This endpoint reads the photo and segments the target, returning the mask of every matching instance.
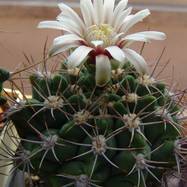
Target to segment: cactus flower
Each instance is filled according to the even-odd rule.
[[[126,34],[134,25],[141,21],[151,13],[147,8],[131,15],[132,7],[127,8],[128,0],[121,0],[115,7],[115,0],[80,0],[81,17],[72,9],[68,6],[62,3],[58,4],[61,12],[57,17],[57,21],[43,21],[39,23],[38,28],[47,28],[63,30],[64,34],[54,39],[52,47],[50,51],[50,55],[55,55],[66,51],[73,48],[73,51],[68,58],[68,67],[74,68],[82,64],[86,58],[91,56],[93,58],[96,65],[96,82],[98,86],[104,86],[111,78],[111,59],[115,59],[116,63],[118,63],[119,67],[127,61],[133,64],[133,65],[139,73],[147,73],[148,67],[143,57],[133,50],[129,48],[132,43],[137,42],[150,42],[150,40],[164,40],[166,37],[165,33],[153,31],[147,31],[130,34]]]

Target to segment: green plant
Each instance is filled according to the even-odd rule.
[[[112,72],[112,80],[104,87],[97,87],[95,83],[95,66],[88,63],[84,67],[69,70],[64,67],[57,72],[50,75],[35,73],[30,76],[32,87],[32,99],[18,101],[6,114],[7,119],[6,126],[12,121],[16,128],[20,137],[12,137],[13,141],[21,140],[20,144],[15,154],[11,153],[11,150],[7,150],[13,157],[14,167],[27,172],[31,175],[37,175],[51,187],[58,187],[70,184],[77,186],[143,186],[150,186],[155,185],[158,181],[158,187],[163,174],[177,165],[179,161],[180,152],[183,153],[179,139],[182,127],[178,119],[178,113],[181,111],[179,105],[170,95],[164,84],[156,81],[148,75],[141,75],[136,72],[133,67],[128,64],[121,68],[114,69]]]
[[[24,171],[29,176],[27,182],[29,186],[34,186],[35,182],[42,183],[46,187],[74,186],[78,187],[99,186],[112,187],[116,186],[121,187],[156,187],[161,186],[161,182],[165,173],[172,170],[178,170],[180,174],[181,163],[184,161],[183,154],[186,154],[186,148],[182,146],[185,139],[182,139],[182,123],[179,115],[182,111],[180,104],[180,98],[178,102],[174,94],[171,94],[165,84],[154,79],[153,74],[148,74],[144,62],[141,57],[134,53],[134,58],[129,57],[132,61],[119,63],[119,61],[105,51],[103,54],[95,54],[91,53],[79,67],[69,67],[70,58],[64,61],[58,60],[61,67],[52,72],[47,71],[46,63],[50,63],[50,58],[45,59],[41,62],[44,68],[40,71],[31,72],[29,76],[32,92],[32,98],[28,99],[24,94],[24,90],[19,88],[23,95],[23,99],[11,100],[12,104],[10,108],[4,115],[5,126],[9,126],[12,121],[17,130],[19,137],[10,134],[11,142],[20,144],[15,152],[4,142],[6,146],[4,160],[14,164],[12,171],[13,172],[17,169]],[[141,34],[141,40],[145,41],[154,38],[152,35],[145,36]],[[14,88],[18,87],[12,76],[8,78]],[[106,70],[105,65],[109,60],[110,68]],[[97,63],[104,63],[98,69]],[[2,77],[4,71],[0,71],[0,77]],[[101,52],[100,47],[95,50]],[[54,48],[52,52],[60,49]],[[101,36],[96,34],[96,39]],[[128,50],[124,53],[129,55]]]

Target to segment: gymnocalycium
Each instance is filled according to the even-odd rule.
[[[5,129],[13,123],[17,130],[19,137],[9,132],[11,141],[18,145],[17,150],[13,152],[7,143],[5,154],[0,156],[7,162],[13,164],[12,173],[18,169],[25,172],[25,182],[28,186],[63,187],[73,186],[78,187],[100,186],[109,187],[160,187],[164,174],[175,169],[180,176],[181,170],[181,165],[185,160],[184,156],[187,152],[184,145],[186,141],[182,134],[182,124],[180,116],[182,108],[176,94],[170,92],[169,88],[164,83],[154,79],[154,73],[149,73],[148,65],[140,54],[129,48],[133,42],[150,42],[150,40],[162,40],[166,38],[165,33],[153,31],[147,31],[131,34],[126,34],[129,29],[149,15],[150,11],[146,9],[131,15],[132,7],[126,9],[127,0],[121,0],[115,7],[115,0],[80,0],[82,19],[74,10],[62,3],[58,4],[61,12],[56,21],[45,21],[40,23],[38,27],[43,28],[51,28],[63,30],[64,35],[55,38],[47,56],[39,63],[32,65],[24,69],[29,78],[32,91],[31,98],[26,97],[22,87],[18,87],[15,76],[20,74],[15,72],[8,78],[13,88],[19,90],[24,97],[16,99],[7,96],[10,109],[4,113]],[[50,71],[46,64],[52,64],[55,57],[60,66]],[[40,69],[32,70],[36,66],[44,67]],[[2,77],[4,70],[0,70],[0,78]],[[61,54],[65,54],[67,58],[61,58]]]

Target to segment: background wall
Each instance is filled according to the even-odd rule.
[[[35,61],[40,60],[42,56],[43,45],[48,37],[48,46],[50,46],[52,39],[60,34],[60,31],[50,30],[40,30],[36,28],[37,24],[42,20],[50,19],[54,19],[59,12],[59,11],[56,7],[56,1],[48,0],[48,1],[53,3],[37,4],[27,4],[21,5],[20,1],[8,3],[9,0],[5,2],[0,1],[0,52],[0,66],[14,70],[21,63],[25,61],[23,52],[33,57]],[[175,86],[181,89],[187,88],[187,11],[181,11],[173,9],[166,12],[162,10],[158,11],[153,8],[152,15],[143,22],[137,25],[132,31],[140,31],[148,29],[162,31],[166,33],[168,37],[166,41],[162,42],[153,42],[145,47],[143,54],[149,65],[153,66],[164,47],[166,47],[166,51],[161,61],[158,71],[163,67],[166,62],[170,59],[170,63],[165,70],[165,71],[160,77],[160,79],[165,79],[170,85],[174,78],[177,85]],[[130,0],[130,2],[135,4],[138,2],[138,6],[134,6],[138,9],[140,5],[143,8],[148,6],[156,0],[142,0],[144,3],[139,0]],[[168,2],[174,4],[177,2],[177,7],[183,4],[187,4],[184,0],[171,1],[165,0],[164,3]],[[138,44],[133,47],[138,50],[140,50],[142,44]],[[76,7],[78,0],[73,2],[72,6]],[[161,3],[164,1],[157,0],[156,3]],[[172,4],[168,4],[169,8]]]
[[[130,0],[130,2],[142,3],[155,4],[165,4],[172,5],[170,4],[179,5],[186,5],[187,3],[187,1],[185,0],[155,0],[157,1],[153,0]]]

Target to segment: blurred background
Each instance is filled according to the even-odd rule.
[[[25,61],[24,53],[33,58],[37,63],[42,57],[42,53],[45,41],[48,39],[48,46],[49,48],[53,38],[61,34],[59,31],[53,30],[41,30],[37,29],[37,24],[43,20],[54,20],[59,13],[57,6],[58,2],[64,2],[68,4],[78,11],[79,4],[79,0],[11,0],[0,0],[0,66],[8,69],[13,70]],[[152,14],[141,23],[131,30],[132,32],[136,31],[153,30],[161,31],[167,33],[167,40],[162,42],[153,42],[145,46],[143,53],[144,56],[150,66],[154,65],[162,52],[164,48],[166,48],[165,52],[160,62],[159,67],[157,70],[158,74],[160,74],[159,79],[167,81],[170,85],[174,85],[175,88],[182,89],[187,88],[187,0],[129,0],[129,6],[133,5],[135,11],[147,8],[151,10]],[[142,44],[136,44],[134,47],[138,52],[141,48]],[[169,60],[169,63],[166,67],[163,73],[159,73],[165,66],[165,65]]]

